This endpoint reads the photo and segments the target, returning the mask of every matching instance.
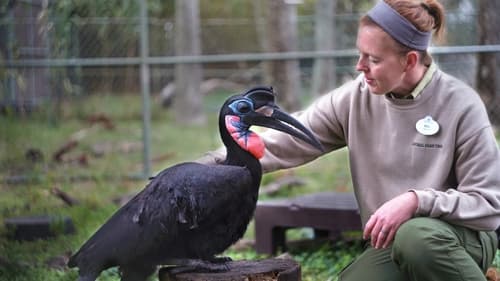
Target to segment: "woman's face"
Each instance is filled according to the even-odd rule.
[[[398,94],[407,94],[404,86],[405,70],[406,67],[405,56],[395,50],[393,39],[379,27],[370,25],[363,25],[358,29],[357,48],[359,52],[359,59],[356,66],[356,70],[363,72],[365,77],[365,81],[372,93],[382,95],[391,92]]]

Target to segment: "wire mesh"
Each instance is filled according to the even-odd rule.
[[[122,95],[141,93],[140,74],[140,54],[141,38],[139,1],[105,1],[98,5],[85,5],[83,1],[59,1],[25,0],[9,6],[0,5],[0,109],[24,112],[35,110],[42,105],[53,105],[63,101],[81,100],[93,95]],[[200,34],[202,56],[209,56],[231,54],[240,55],[231,60],[212,61],[202,63],[204,79],[218,78],[247,85],[261,84],[265,81],[262,62],[267,59],[259,40],[258,30],[262,28],[263,21],[251,11],[241,11],[218,16],[202,11]],[[147,19],[149,56],[156,60],[168,59],[175,56],[175,35],[174,0],[166,1],[148,1],[150,15]],[[447,46],[459,46],[474,45],[478,42],[477,21],[477,12],[474,5],[470,8],[459,6],[447,13],[448,24]],[[433,55],[443,70],[461,79],[476,88],[477,52],[472,48],[463,53],[443,52]],[[340,50],[352,49],[355,45],[355,35],[361,10],[335,14],[335,49]],[[299,52],[314,52],[314,9],[303,8],[298,18]],[[158,95],[174,78],[174,62],[150,63],[150,88],[153,95]],[[338,84],[357,75],[354,69],[357,56],[355,52],[334,56],[334,60]],[[312,67],[316,58],[310,54],[299,58],[300,64],[302,92],[305,96],[311,95]],[[500,120],[500,105],[497,99],[487,104],[492,120]],[[500,67],[500,51],[493,52]],[[251,0],[239,1],[241,5],[251,6]],[[261,54],[263,60],[248,57]],[[57,113],[52,112],[51,118],[60,118]],[[24,62],[14,66],[8,62]],[[131,62],[126,59],[139,59]],[[494,96],[500,96],[498,91]]]
[[[61,7],[54,5],[43,6],[40,1],[23,1],[21,5],[15,6],[5,15],[0,23],[1,52],[3,60],[72,58],[76,62],[81,59],[88,58],[102,59],[103,65],[54,67],[6,67],[1,73],[2,104],[29,108],[45,100],[49,101],[57,97],[70,98],[75,95],[102,93],[121,95],[140,91],[138,65],[126,65],[110,66],[105,63],[107,58],[131,58],[139,56],[140,35],[138,7],[129,3],[129,8],[122,8],[119,16],[112,5],[96,5],[98,10],[90,12],[88,6],[64,6],[64,11],[72,10],[62,18]],[[256,25],[262,24],[258,17],[250,17],[244,18],[210,18],[202,19],[200,32],[203,55],[259,53],[263,52],[258,39]],[[174,56],[175,24],[173,18],[159,18],[154,16],[148,18],[149,38],[149,53],[151,57]],[[476,15],[474,9],[468,11],[459,10],[448,13],[448,31],[447,45],[473,45],[477,42]],[[443,68],[474,86],[475,74],[475,53],[468,54],[440,55],[438,60]],[[355,45],[355,36],[359,13],[336,15],[336,49],[349,49]],[[249,66],[243,60],[230,63],[212,63],[203,65],[205,78],[228,78],[246,80],[245,69]],[[298,25],[299,35],[299,51],[314,51],[314,14],[304,14],[299,17]],[[169,65],[157,67],[153,72],[151,82],[153,92],[158,92],[174,77]],[[355,58],[336,58],[338,77],[353,76],[353,62]],[[312,59],[303,59],[301,63],[302,78],[305,83],[310,79]],[[256,69],[253,65],[251,82],[256,82]],[[236,77],[236,73],[242,77]]]

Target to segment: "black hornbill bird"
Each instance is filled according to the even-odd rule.
[[[171,265],[188,267],[197,270],[216,271],[227,270],[227,258],[217,256],[243,236],[255,210],[262,173],[259,159],[263,156],[265,147],[260,137],[248,129],[253,125],[267,127],[287,133],[321,149],[321,145],[309,130],[292,117],[279,109],[274,101],[275,97],[272,88],[258,87],[241,94],[230,97],[222,106],[219,117],[219,131],[227,152],[227,156],[223,164],[208,165],[191,162],[178,164],[162,171],[151,180],[144,189],[114,214],[69,260],[68,267],[79,267],[79,281],[94,281],[103,270],[111,267],[120,266],[121,280],[134,281],[144,280],[155,272],[157,265]]]

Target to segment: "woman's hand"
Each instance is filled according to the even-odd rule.
[[[393,240],[400,225],[412,218],[418,206],[418,198],[414,192],[406,192],[398,196],[385,203],[375,211],[367,222],[363,234],[364,239],[371,239],[371,245],[375,248],[386,248]]]

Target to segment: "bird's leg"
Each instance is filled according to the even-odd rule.
[[[228,259],[222,258],[217,258],[213,257],[215,258],[209,260],[195,259],[170,259],[165,263],[171,265],[176,265],[168,270],[171,274],[177,274],[185,272],[213,272],[228,271],[229,269]]]

